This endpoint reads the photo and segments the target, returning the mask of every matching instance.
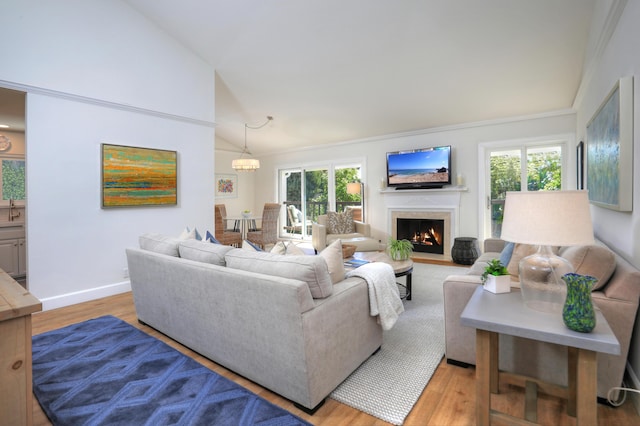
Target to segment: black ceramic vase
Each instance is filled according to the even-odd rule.
[[[562,278],[565,282],[567,286],[567,294],[565,303],[563,307],[563,320],[565,324],[569,329],[580,332],[587,333],[592,331],[596,324],[595,312],[592,301],[591,295],[592,287],[598,279],[589,276],[570,273],[564,275]]]

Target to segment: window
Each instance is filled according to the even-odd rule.
[[[562,189],[565,178],[562,171],[566,160],[564,155],[566,142],[540,142],[488,148],[486,153],[488,168],[485,172],[486,178],[486,194],[487,206],[484,222],[484,235],[500,238],[505,199],[507,191],[523,191],[558,190]]]
[[[2,158],[0,162],[1,171],[0,172],[2,196],[2,200],[6,201],[11,199],[14,200],[25,200],[25,160],[23,159]]]
[[[302,238],[310,237],[312,232],[311,223],[317,220],[317,216],[325,214],[330,210],[335,211],[344,211],[348,206],[361,207],[362,203],[361,194],[347,194],[347,184],[351,182],[360,182],[362,170],[360,164],[338,164],[334,165],[324,165],[299,168],[279,169],[279,186],[280,202],[286,206],[282,219],[285,223],[280,236],[286,236]],[[354,211],[354,218],[359,218],[362,211]]]

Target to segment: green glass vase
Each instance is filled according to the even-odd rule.
[[[563,320],[566,326],[570,329],[579,332],[587,333],[592,331],[596,324],[595,312],[592,301],[591,294],[593,286],[598,280],[594,277],[572,273],[567,273],[562,278],[567,286],[567,294],[563,309]]]

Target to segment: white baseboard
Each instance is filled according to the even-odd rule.
[[[631,383],[627,383],[627,387],[635,389],[640,391],[640,380],[636,374],[633,370],[630,364],[627,361],[626,373],[627,371],[627,377],[630,379]],[[640,394],[636,392],[628,392],[626,396],[630,399],[634,406],[638,415],[640,416]]]
[[[70,293],[49,298],[41,299],[43,307],[43,311],[59,308],[100,298],[118,294],[132,290],[129,280],[120,283],[116,283],[83,291]]]

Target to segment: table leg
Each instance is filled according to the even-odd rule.
[[[492,345],[491,342],[493,333],[485,330],[476,329],[476,422],[478,426],[490,425],[491,379],[491,349]]]
[[[412,288],[412,274],[410,271],[406,276],[406,287],[407,293],[406,300],[411,300]]]
[[[567,367],[568,375],[568,384],[567,407],[567,413],[569,416],[576,417],[576,413],[577,375],[578,349],[574,347],[568,347],[568,354],[567,359],[568,363]]]
[[[577,349],[577,363],[576,386],[577,390],[576,401],[577,417],[576,425],[597,425],[597,363],[596,352],[584,349]]]

